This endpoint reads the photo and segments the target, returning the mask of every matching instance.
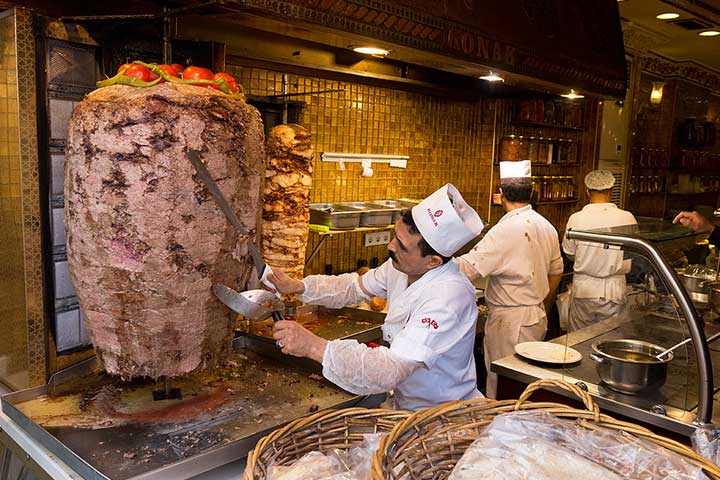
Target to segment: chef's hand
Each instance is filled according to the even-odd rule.
[[[284,295],[293,294],[302,294],[305,289],[304,283],[302,281],[291,278],[286,273],[279,269],[275,268],[268,274],[267,278],[275,287],[279,293]]]
[[[284,320],[275,323],[273,327],[273,336],[276,340],[277,345],[280,347],[283,353],[300,357],[306,357],[322,363],[323,357],[327,344],[326,340],[314,334],[296,322]]]
[[[680,223],[684,226],[695,232],[706,233],[712,232],[715,227],[713,223],[696,211],[690,212],[683,211],[676,216],[673,221],[674,224]]]

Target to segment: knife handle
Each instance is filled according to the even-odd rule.
[[[282,321],[283,319],[282,315],[277,311],[273,311],[272,313],[272,317],[276,322],[278,321]]]

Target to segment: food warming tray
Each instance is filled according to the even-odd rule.
[[[359,397],[343,391],[323,379],[318,365],[308,360],[282,355],[273,340],[252,336],[241,336],[234,340],[234,353],[228,366],[191,374],[173,380],[173,386],[182,390],[183,400],[152,401],[152,391],[162,387],[162,382],[141,381],[123,382],[104,373],[95,357],[52,376],[48,385],[19,391],[2,397],[2,410],[28,434],[42,444],[84,478],[94,480],[187,479],[245,456],[260,438],[281,425],[319,409],[342,408],[355,405],[378,406],[379,397]],[[366,326],[359,337],[371,337]],[[379,337],[377,326],[373,324],[375,339]]]
[[[310,224],[324,225],[334,230],[345,230],[357,228],[360,224],[361,211],[354,208],[337,204],[323,203],[318,203],[314,204],[310,204]]]
[[[341,202],[336,205],[340,205],[361,210],[360,226],[365,227],[386,227],[392,223],[393,213],[393,209],[382,206],[374,203],[366,202]]]
[[[409,209],[416,205],[416,203],[398,200],[392,200],[385,199],[381,200],[375,200],[370,203],[380,205],[393,210],[393,215],[392,220],[393,224],[399,220],[401,216],[401,212],[406,209]]]

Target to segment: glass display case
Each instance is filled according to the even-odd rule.
[[[720,382],[720,342],[707,344],[720,329],[717,312],[713,310],[710,295],[716,275],[717,255],[703,235],[696,234],[684,227],[656,219],[638,218],[638,225],[590,230],[569,230],[566,236],[591,251],[593,256],[610,262],[622,262],[627,303],[603,316],[603,306],[587,311],[587,321],[581,326],[571,320],[566,328],[569,333],[550,341],[563,346],[560,358],[553,362],[535,361],[520,354],[495,362],[491,369],[498,374],[524,383],[541,378],[561,378],[589,391],[604,410],[613,415],[625,417],[688,436],[698,423],[720,423],[720,407],[713,397]],[[571,297],[570,315],[582,313],[582,302]],[[677,344],[682,344],[669,353],[661,353]]]

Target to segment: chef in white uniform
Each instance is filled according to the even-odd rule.
[[[485,363],[488,372],[486,396],[496,398],[497,375],[489,371],[492,361],[513,354],[515,345],[527,341],[543,341],[547,328],[547,319],[543,303],[546,296],[554,293],[560,280],[563,268],[557,231],[546,219],[532,209],[529,203],[532,186],[529,160],[512,162],[500,162],[500,178],[501,200],[506,213],[472,250],[457,260],[461,269],[472,281],[482,278],[488,278],[485,298],[488,309],[488,319],[485,326],[484,347]]]
[[[573,331],[624,312],[627,300],[626,293],[626,275],[630,270],[632,261],[623,259],[623,251],[615,247],[606,248],[596,243],[584,242],[568,239],[566,234],[562,243],[563,250],[570,259],[574,261],[574,272],[569,309],[569,330]],[[630,212],[618,208],[611,200],[615,177],[608,170],[594,170],[587,174],[584,181],[589,197],[589,203],[582,210],[571,215],[567,223],[566,232],[571,229],[582,230],[638,224]]]
[[[354,340],[326,340],[311,333],[296,322],[280,321],[274,325],[274,336],[283,353],[310,358],[322,363],[324,377],[344,389],[355,394],[372,394],[393,391],[392,402],[399,409],[416,410],[434,406],[446,401],[468,399],[479,396],[473,352],[477,317],[475,289],[450,258],[458,249],[481,233],[483,224],[477,213],[467,204],[454,186],[448,183],[405,214],[395,225],[395,236],[388,246],[390,260],[361,276],[351,273],[335,276],[311,275],[301,281],[292,279],[276,269],[267,277],[282,294],[298,294],[303,302],[336,308],[359,303],[377,296],[387,299],[388,312],[382,327],[383,337],[390,347],[370,348]]]

